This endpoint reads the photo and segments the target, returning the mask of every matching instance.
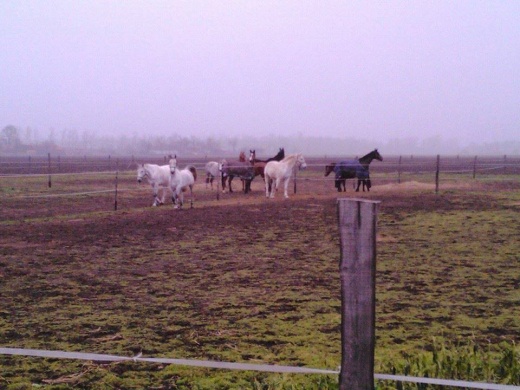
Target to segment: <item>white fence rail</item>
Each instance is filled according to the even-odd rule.
[[[105,354],[60,351],[54,350],[20,349],[22,348],[4,348],[0,347],[0,354],[7,355],[24,356],[44,358],[63,359],[70,359],[103,362],[125,362],[123,361],[179,365],[203,368],[208,368],[232,370],[241,370],[265,372],[277,373],[338,375],[340,371],[302,367],[285,366],[258,364],[236,363],[217,361],[182,359],[156,358],[150,358],[139,356],[129,357]],[[444,386],[458,387],[469,389],[502,390],[519,390],[520,386],[506,385],[478,382],[415,377],[396,375],[378,374],[374,374],[374,379],[379,380],[416,383]]]

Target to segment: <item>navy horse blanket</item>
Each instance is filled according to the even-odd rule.
[[[336,164],[334,168],[335,178],[336,180],[352,178],[356,177],[361,180],[369,179],[369,171],[367,166],[366,168],[357,160],[350,160],[346,161],[342,161]]]

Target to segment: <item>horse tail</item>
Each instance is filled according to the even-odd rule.
[[[197,177],[197,171],[195,167],[191,165],[189,166],[188,167],[189,171],[191,172],[193,176],[195,181],[196,181]]]

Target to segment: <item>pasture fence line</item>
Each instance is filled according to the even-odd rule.
[[[101,194],[106,193],[115,193],[115,202],[117,202],[117,193],[136,191],[136,188],[124,187],[119,187],[120,177],[118,172],[81,172],[73,174],[76,176],[85,176],[114,175],[114,189],[103,189],[90,191],[68,192],[44,194],[32,195],[19,195],[10,199],[44,198],[61,197]],[[297,194],[297,181],[308,182],[314,182],[333,183],[336,179],[331,175],[328,177],[308,177],[296,176],[294,179],[294,193]],[[27,178],[48,177],[44,174],[15,174],[13,175],[0,175],[0,179],[21,178]],[[395,181],[384,174],[371,175],[372,182],[374,179],[378,180],[378,184],[393,183]],[[441,181],[440,176],[435,178],[436,182],[436,191],[438,192],[442,182],[456,179],[454,178],[443,178]],[[216,192],[216,199],[220,201],[220,179],[217,177],[217,187],[214,191]],[[70,176],[70,173],[53,174],[53,176],[61,177]],[[470,171],[455,171],[451,172],[445,171],[441,171],[441,173],[467,173]],[[357,179],[346,179],[352,181],[352,187],[355,188]],[[397,178],[397,182],[401,184],[403,182],[401,178]],[[142,190],[149,191],[148,186],[144,186]],[[204,183],[196,182],[199,187]],[[429,172],[420,172],[423,173],[431,173]]]
[[[0,347],[0,355],[36,357],[43,358],[81,360],[99,362],[136,362],[177,365],[204,368],[247,371],[253,371],[275,373],[302,374],[340,375],[340,370],[334,370],[278,365],[242,363],[218,361],[189,359],[153,358],[143,357],[139,355],[132,357],[107,354],[72,352],[53,350],[46,350]],[[520,386],[446,379],[385,374],[376,374],[373,375],[374,380],[416,383],[421,384],[456,387],[470,389],[499,390],[520,390]]]
[[[0,174],[11,173],[46,173],[81,172],[89,169],[97,172],[114,170],[114,166],[118,165],[123,170],[129,170],[136,167],[136,161],[155,163],[159,165],[167,164],[167,159],[163,156],[144,157],[138,158],[134,156],[122,156],[115,158],[109,155],[105,157],[67,157],[58,156],[53,158],[49,152],[46,157],[8,157],[4,156],[0,158]],[[459,168],[452,170],[470,170],[476,172],[490,168],[501,170],[503,174],[516,173],[520,172],[520,156],[502,156],[462,157],[442,156],[442,162],[444,166],[455,166]],[[384,161],[371,166],[379,170],[387,171],[392,168],[398,172],[404,172],[408,170],[417,171],[417,167],[427,167],[427,170],[435,169],[435,156],[414,156],[406,157],[400,155],[385,157]],[[196,158],[188,157],[182,160],[187,165],[194,165],[202,170],[208,159],[200,157]],[[308,165],[312,167],[312,162],[317,160],[324,161],[321,166],[334,161],[339,162],[345,158],[329,157],[308,157]],[[224,157],[230,162],[239,159],[235,157]]]

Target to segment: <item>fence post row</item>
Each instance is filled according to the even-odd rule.
[[[376,260],[376,224],[379,201],[343,198],[338,200],[338,218],[341,248],[340,271],[342,307],[342,330],[341,335],[342,353],[339,390],[374,390],[375,318],[375,282]]]

